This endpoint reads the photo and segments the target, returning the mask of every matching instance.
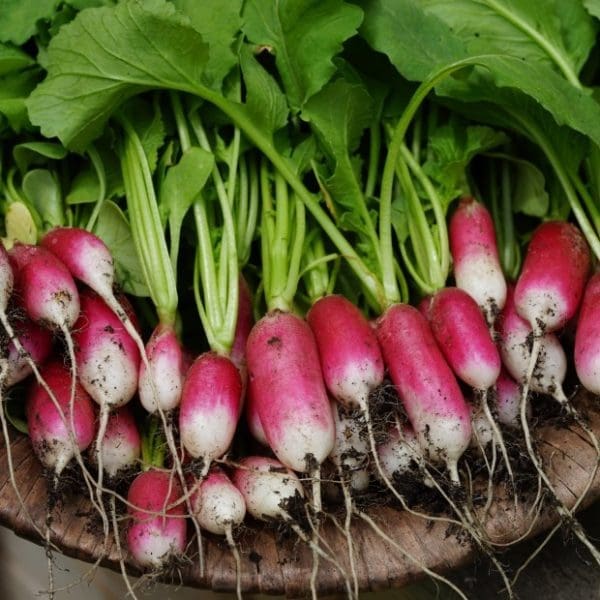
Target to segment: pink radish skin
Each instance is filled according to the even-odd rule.
[[[533,337],[533,331],[529,323],[517,313],[514,298],[514,288],[509,285],[506,304],[497,321],[500,351],[503,363],[511,376],[518,382],[524,382],[531,357],[531,344]],[[551,395],[561,402],[566,401],[562,386],[567,370],[567,361],[565,353],[557,337],[551,333],[547,333],[539,338],[540,342],[540,352],[529,387],[534,391]]]
[[[26,411],[29,434],[35,454],[46,469],[51,470],[57,478],[76,454],[69,434],[71,386],[72,382],[71,373],[61,363],[53,362],[43,367],[41,373],[49,388],[53,393],[62,411],[62,415],[46,391],[35,382],[30,389],[27,399]],[[76,382],[73,406],[74,439],[80,452],[86,450],[94,440],[96,428],[94,406],[90,397],[80,384]]]
[[[146,346],[149,370],[143,362],[140,367],[138,387],[140,400],[145,409],[151,414],[156,412],[160,409],[165,412],[173,410],[180,404],[184,377],[184,360],[182,347],[173,328],[169,325],[159,324],[153,332]]]
[[[301,483],[295,473],[287,468],[279,461],[264,457],[252,456],[241,459],[233,475],[232,481],[236,487],[243,495],[248,513],[255,518],[261,520],[288,520],[289,516],[285,508],[286,501],[291,501],[297,497],[303,497],[304,493]]]
[[[182,444],[188,453],[195,458],[202,458],[208,462],[220,457],[228,450],[235,432],[240,411],[242,387],[239,371],[229,359],[212,352],[207,352],[198,357],[189,370],[184,383],[179,414],[179,427]]]
[[[128,511],[133,520],[127,531],[127,545],[132,556],[141,567],[146,568],[159,569],[167,565],[172,558],[182,557],[186,549],[187,539],[187,523],[184,517],[185,511],[184,503],[180,502],[164,513],[164,507],[175,503],[183,496],[179,482],[168,472],[157,470],[149,470],[138,475],[129,488],[127,499],[135,508],[129,506]]]
[[[137,391],[138,374],[140,363],[140,356],[135,342],[126,331],[121,321],[99,296],[93,292],[85,290],[80,296],[81,306],[81,313],[73,331],[73,337],[79,378],[85,389],[100,406],[110,410],[123,406],[131,400]]]
[[[247,382],[246,342],[254,324],[254,317],[252,307],[252,295],[249,287],[244,277],[240,273],[239,282],[238,311],[234,340],[230,354],[230,358],[240,372],[244,394],[246,389]]]
[[[14,330],[23,348],[36,365],[41,366],[49,357],[52,350],[52,335],[49,330],[40,326],[26,318],[13,324]],[[32,373],[32,368],[30,364],[22,354],[15,347],[14,342],[10,341],[7,348],[8,371],[5,385],[10,387],[22,381]]]
[[[586,280],[590,270],[591,260],[590,251],[583,235],[577,227],[567,222],[554,221],[541,224],[534,232],[527,249],[521,272],[515,287],[514,296],[517,313],[529,322],[536,336],[555,331],[563,326],[575,315],[581,300]]]
[[[197,520],[201,528],[217,535],[227,535],[228,531],[238,526],[243,522],[246,512],[246,507],[243,495],[222,470],[214,469],[209,472],[192,496],[193,517]],[[188,487],[192,490],[195,482],[190,481]]]
[[[587,283],[578,319],[575,337],[574,357],[576,371],[579,379],[585,388],[596,395],[600,395],[600,272],[596,272]]]
[[[458,481],[457,462],[469,444],[472,435],[469,409],[456,380],[437,345],[427,321],[416,308],[405,304],[397,304],[390,307],[378,320],[377,335],[390,376],[397,389],[410,421],[425,455],[431,460],[445,462],[454,481]]]
[[[79,315],[80,308],[78,291],[71,275],[66,267],[51,253],[41,247],[35,246],[16,245],[11,250],[10,255],[17,267],[16,276],[17,287],[27,313],[34,322],[38,322],[51,329],[58,329],[67,330],[72,328]]]
[[[449,287],[436,292],[431,299],[427,313],[432,332],[446,360],[456,375],[463,381],[476,389],[485,390],[494,385],[500,372],[501,360],[497,349],[492,339],[487,325],[478,305],[468,293],[458,288]]]
[[[317,344],[324,380],[329,392],[341,403],[348,407],[364,409],[370,393],[383,382],[384,372],[383,358],[374,332],[358,308],[343,296],[329,295],[316,301],[307,314],[307,321],[314,335]]]
[[[495,401],[496,414],[498,421],[504,425],[511,427],[519,427],[520,398],[521,392],[519,384],[511,377],[503,365],[495,385],[496,394]]]
[[[246,395],[245,410],[246,421],[251,435],[260,443],[265,446],[269,446],[269,443],[266,437],[254,400],[249,389]]]
[[[331,460],[343,473],[348,475],[351,488],[356,491],[363,491],[368,487],[370,478],[368,466],[369,462],[369,444],[362,431],[357,419],[346,414],[343,408],[335,402],[332,402],[332,410],[335,421],[335,430],[336,434],[334,447],[330,456]]]
[[[453,260],[453,269],[457,287],[467,292],[490,319],[504,306],[506,295],[506,283],[498,256],[497,243],[492,217],[485,206],[470,196],[461,199],[449,222],[449,237],[450,249]]]
[[[323,381],[316,342],[308,324],[300,318],[290,313],[275,311],[266,315],[254,327],[247,342],[247,357],[249,377],[249,387],[266,437],[277,458],[288,467],[299,472],[313,471],[316,463],[320,465],[330,453],[334,446],[335,429],[331,407]]]
[[[129,406],[123,406],[109,415],[105,434],[101,444],[102,462],[105,473],[112,478],[118,477],[122,473],[137,466],[141,455],[141,439],[137,424]]]

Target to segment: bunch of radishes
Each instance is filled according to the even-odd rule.
[[[0,315],[9,339],[2,375],[5,389],[34,373],[27,395],[27,425],[33,448],[55,486],[69,463],[76,459],[94,504],[107,524],[105,498],[114,492],[104,484],[103,472],[112,483],[122,470],[140,470],[128,489],[127,548],[139,566],[156,569],[184,556],[190,544],[186,519],[190,516],[201,530],[225,536],[237,556],[234,533],[248,512],[253,518],[285,520],[319,555],[339,565],[301,526],[294,511],[307,501],[309,520],[324,512],[318,484],[321,465],[330,458],[346,491],[358,495],[369,486],[372,473],[394,491],[395,482],[413,468],[420,469],[427,486],[437,465],[445,465],[451,481],[460,486],[460,459],[474,439],[481,448],[491,442],[502,446],[501,427],[520,427],[528,437],[527,389],[554,396],[560,403],[569,403],[562,389],[568,361],[556,333],[578,314],[575,338],[575,367],[581,383],[593,393],[600,394],[600,314],[598,273],[590,277],[591,255],[580,230],[567,222],[546,222],[534,230],[516,286],[507,286],[499,263],[492,220],[482,204],[465,197],[453,213],[449,229],[456,287],[444,288],[425,298],[418,307],[393,302],[372,324],[358,308],[341,295],[325,294],[313,304],[305,318],[279,305],[252,325],[251,299],[245,286],[241,289],[235,343],[235,360],[213,351],[189,361],[172,329],[156,328],[145,346],[133,311],[125,296],[115,296],[112,259],[101,239],[79,228],[52,229],[36,246],[17,244],[0,254],[4,301]],[[141,426],[127,406],[136,395],[149,414],[164,411],[167,428],[175,417],[179,425],[173,443],[183,467],[183,482],[164,446],[140,437]],[[403,407],[383,429],[371,416],[387,373]],[[256,456],[229,455],[247,390],[246,427],[264,447]],[[312,482],[312,498],[300,482],[297,474],[308,473]],[[474,390],[477,403],[469,403],[465,398],[466,385]],[[247,363],[248,388],[238,367]],[[542,470],[527,437],[533,461]],[[99,472],[96,479],[89,474],[90,464]]]

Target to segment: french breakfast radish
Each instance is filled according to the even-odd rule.
[[[291,313],[275,311],[263,317],[252,329],[247,344],[247,359],[250,389],[266,438],[279,460],[288,467],[299,472],[311,472],[327,458],[333,448],[335,435],[335,429],[331,407],[323,381],[317,347],[311,329],[305,321]]]
[[[456,380],[437,345],[427,321],[416,308],[405,304],[394,304],[378,319],[376,332],[391,379],[397,389],[410,421],[425,455],[429,460],[445,462],[453,482],[459,482],[457,462],[470,443],[472,433],[469,409]]]
[[[179,428],[182,444],[191,457],[203,459],[204,471],[208,471],[208,467],[213,460],[220,457],[228,450],[235,432],[240,411],[242,388],[241,378],[238,370],[230,359],[211,352],[205,352],[197,358],[188,371],[184,384],[179,412]]]
[[[130,485],[127,496],[128,504],[128,513],[132,520],[127,530],[126,536],[128,549],[139,567],[148,568],[158,571],[169,566],[173,560],[181,559],[185,553],[187,542],[187,526],[184,505],[180,500],[183,493],[179,483],[170,472],[157,469],[150,469],[139,474]]]
[[[453,269],[457,287],[463,289],[475,300],[486,316],[488,323],[492,323],[498,311],[503,308],[506,297],[506,282],[499,259],[493,220],[487,208],[472,197],[462,197],[450,219],[448,231],[450,248],[453,260]]]
[[[577,323],[575,338],[574,355],[575,368],[580,381],[585,388],[594,394],[600,395],[600,271],[591,277],[586,286]]]

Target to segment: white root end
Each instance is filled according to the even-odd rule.
[[[227,542],[233,555],[236,567],[236,596],[238,600],[242,600],[242,586],[241,577],[242,571],[240,554],[233,538],[232,529],[231,523],[230,525],[229,523],[225,531],[225,534]]]
[[[119,563],[121,574],[129,595],[134,600],[138,600],[136,595],[132,587],[127,573],[120,538],[120,534],[116,514],[115,498],[111,495],[110,500],[110,508],[115,545],[117,550],[117,554],[119,558]]]

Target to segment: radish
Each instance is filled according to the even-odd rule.
[[[496,395],[495,398],[495,404],[496,414],[499,422],[509,427],[514,428],[519,426],[519,416],[520,386],[510,375],[503,365],[495,386]]]
[[[134,480],[128,490],[127,499],[129,505],[128,512],[132,520],[128,528],[126,536],[128,549],[139,566],[159,571],[165,569],[174,561],[181,559],[185,553],[187,542],[187,524],[185,518],[184,505],[179,501],[183,493],[178,481],[173,478],[171,473],[156,469],[141,472]],[[171,506],[165,512],[164,506]]]
[[[109,415],[105,433],[102,441],[99,446],[102,457],[102,465],[107,476],[113,481],[117,481],[133,469],[137,469],[141,454],[141,439],[136,420],[128,405],[126,405],[115,410]]]
[[[192,517],[198,521],[200,527],[214,534],[225,536],[234,557],[236,565],[236,587],[237,597],[241,599],[241,563],[239,553],[233,537],[233,529],[239,526],[243,522],[246,512],[246,505],[243,495],[222,470],[217,468],[211,470],[198,486],[192,481],[189,488],[196,489],[192,496]]]
[[[586,286],[580,312],[578,318],[575,338],[574,357],[576,372],[583,386],[593,394],[600,395],[600,271],[591,277]]]
[[[237,317],[236,326],[233,343],[231,348],[230,357],[232,361],[239,370],[242,381],[243,392],[242,396],[244,399],[247,382],[246,345],[248,336],[254,324],[254,319],[252,307],[252,294],[249,286],[245,278],[240,273],[239,280],[239,293]]]
[[[75,445],[80,452],[88,448],[94,438],[96,429],[94,408],[91,398],[79,383],[75,382],[75,394],[71,403],[70,392],[72,384],[72,374],[59,362],[52,362],[42,367],[41,374],[55,397],[57,405],[44,388],[34,383],[27,396],[26,412],[29,434],[35,454],[44,467],[52,473],[55,487],[61,474],[70,461],[75,457],[76,452]],[[67,417],[71,408],[74,427],[70,429]]]
[[[423,460],[418,441],[413,430],[408,426],[402,426],[398,423],[394,423],[388,430],[388,436],[385,442],[378,444],[377,450],[382,470],[386,477],[393,481],[401,478],[415,468],[420,469]],[[427,485],[427,478],[425,481]]]
[[[514,295],[515,306],[518,313],[529,322],[537,339],[541,334],[554,331],[562,327],[576,314],[591,266],[591,254],[584,236],[577,227],[567,222],[551,221],[542,224],[535,230],[529,243],[520,275],[515,286]]]
[[[262,318],[254,327],[248,339],[247,354],[250,393],[254,401],[268,442],[280,461],[293,470],[300,472],[313,472],[330,454],[334,444],[335,430],[332,411],[323,382],[317,348],[312,332],[306,322],[291,313],[275,311]]]
[[[20,340],[16,344],[14,339],[9,342],[7,352],[8,370],[5,386],[10,387],[27,378],[33,371],[31,361],[40,367],[50,356],[52,349],[52,333],[48,330],[26,318],[16,320],[14,324],[14,335]],[[21,349],[16,348],[20,341]]]
[[[469,409],[453,374],[437,346],[428,323],[418,310],[410,305],[398,304],[392,306],[378,320],[376,332],[390,376],[398,391],[418,440],[427,458],[431,460],[445,462],[452,480],[458,484],[459,480],[457,466],[460,457],[469,445],[472,434]]]
[[[449,222],[449,241],[453,262],[453,269],[457,287],[466,291],[477,303],[484,313],[489,324],[493,323],[496,315],[503,307],[506,299],[506,283],[498,255],[495,231],[492,217],[485,206],[471,197],[464,197],[460,201]]]
[[[178,407],[181,400],[184,376],[184,362],[183,351],[173,327],[160,323],[154,330],[145,348],[148,363],[142,363],[140,367],[138,384],[140,401],[146,410],[151,414],[161,411],[168,413]]]
[[[256,406],[256,404],[253,399],[252,394],[249,389],[246,395],[245,412],[246,421],[249,431],[256,441],[267,447],[269,444],[260,419]]]
[[[242,387],[240,374],[232,361],[213,352],[207,352],[198,357],[188,371],[184,385],[179,413],[179,429],[182,443],[187,452],[193,457],[202,459],[204,472],[207,472],[210,464],[213,460],[220,457],[228,450],[234,435],[240,410]]]

